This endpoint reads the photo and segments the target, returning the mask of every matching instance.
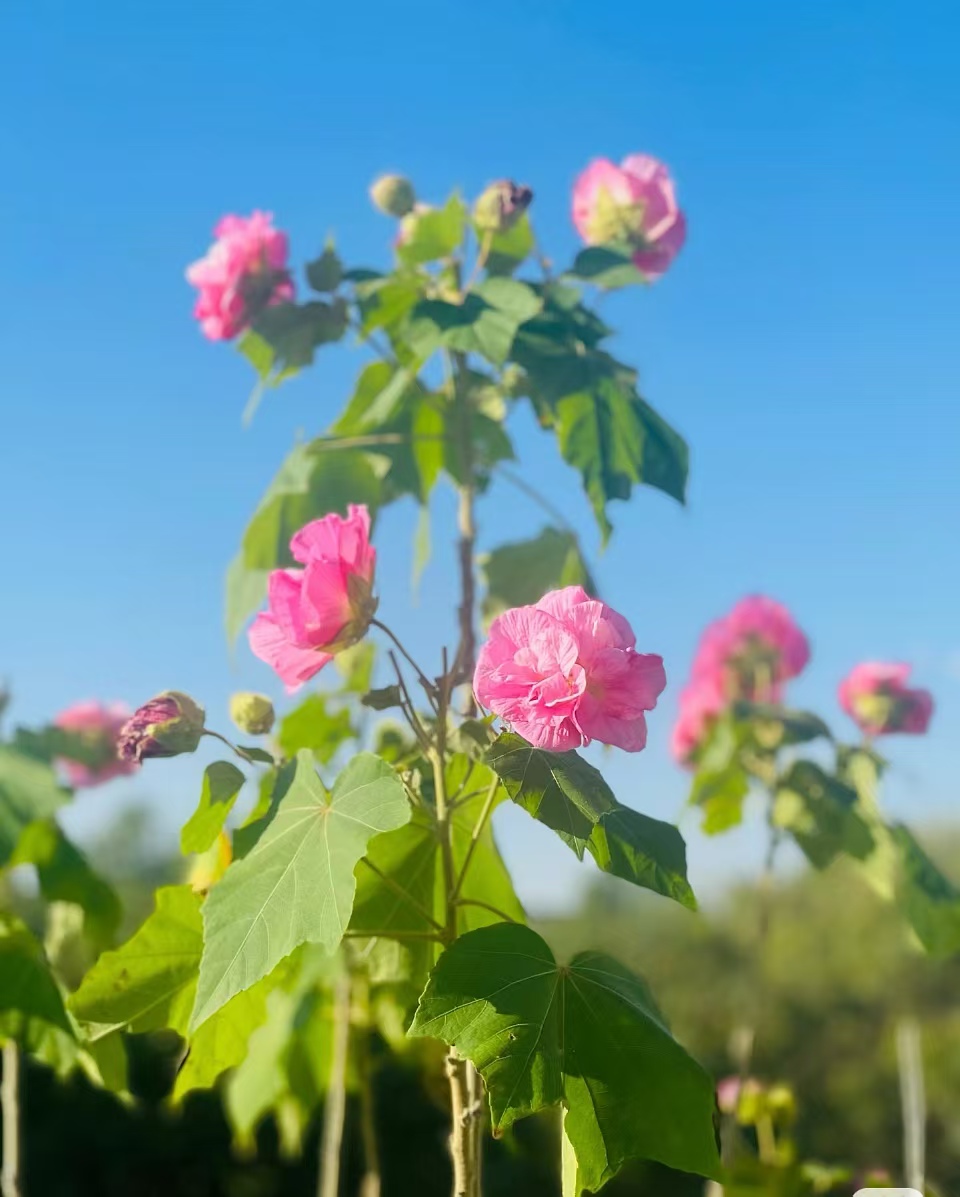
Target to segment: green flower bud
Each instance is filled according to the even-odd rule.
[[[402,176],[387,174],[377,179],[370,188],[370,196],[375,207],[384,214],[401,219],[413,210],[416,200],[414,189],[409,180]]]
[[[139,708],[121,730],[117,744],[117,753],[121,760],[140,762],[149,757],[166,757],[195,752],[204,731],[205,710],[187,694],[176,691],[166,691]]]
[[[514,226],[529,206],[533,199],[533,192],[529,187],[517,184],[510,180],[499,180],[489,185],[475,202],[473,213],[474,224],[480,232],[504,233]]]
[[[231,696],[229,705],[230,717],[240,731],[253,736],[267,735],[272,729],[275,721],[275,711],[271,700],[264,695],[252,692],[238,692]]]

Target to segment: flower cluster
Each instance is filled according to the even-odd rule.
[[[912,667],[903,663],[865,662],[856,666],[840,684],[838,694],[840,705],[854,720],[866,735],[875,736],[896,733],[923,734],[927,731],[934,705],[931,693],[925,689],[907,686]]]
[[[291,693],[326,665],[337,654],[362,639],[378,607],[372,593],[377,552],[370,543],[370,515],[365,505],[350,505],[346,519],[335,513],[307,524],[293,536],[289,546],[293,557],[302,567],[271,571],[268,581],[268,610],[258,615],[249,629],[249,641],[253,652],[273,668]]]
[[[667,167],[655,158],[642,154],[633,154],[624,159],[619,167],[605,158],[594,160],[577,178],[573,193],[573,221],[582,238],[591,246],[613,243],[629,246],[634,265],[651,281],[664,274],[684,244],[686,233],[685,217],[676,200],[674,184]]]
[[[272,227],[273,214],[255,211],[248,218],[226,214],[214,228],[215,240],[204,257],[188,267],[185,277],[199,292],[194,312],[204,334],[211,340],[228,340],[234,338],[248,326],[264,308],[276,303],[292,301],[294,289],[287,266],[288,242],[286,234]]]
[[[750,596],[740,600],[727,615],[711,623],[703,633],[695,655],[690,681],[681,693],[679,715],[673,730],[672,747],[675,756],[682,764],[690,764],[714,722],[728,706],[739,700],[758,702],[781,702],[784,684],[803,670],[810,657],[809,642],[785,606],[765,596]]]
[[[596,740],[633,752],[641,750],[646,742],[645,712],[653,709],[667,682],[661,656],[637,653],[635,634],[625,618],[599,600],[590,598],[579,585],[547,593],[537,604],[508,610],[494,620],[475,667],[474,688],[478,701],[501,717],[514,731],[536,747],[557,751],[575,749]]]
[[[70,784],[75,787],[91,787],[134,772],[137,767],[137,762],[118,759],[117,746],[121,731],[131,714],[130,709],[120,703],[106,704],[91,700],[76,703],[58,714],[54,720],[55,726],[72,735],[84,748],[84,762],[61,757],[58,762]]]

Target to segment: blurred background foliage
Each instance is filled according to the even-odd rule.
[[[735,1071],[732,1046],[739,1028],[757,1026],[752,1072],[765,1082],[788,1082],[798,1100],[795,1136],[800,1158],[902,1175],[902,1141],[896,1049],[896,1024],[907,1016],[921,1023],[928,1104],[927,1172],[942,1194],[960,1192],[960,960],[931,962],[914,945],[896,913],[877,899],[850,870],[838,864],[823,874],[801,873],[781,879],[770,897],[771,922],[765,961],[755,960],[758,912],[755,889],[742,885],[698,916],[606,877],[598,877],[575,914],[537,925],[559,955],[587,946],[610,951],[648,978],[677,1035],[719,1079]],[[175,1035],[161,1033],[126,1038],[133,1101],[125,1104],[76,1075],[63,1083],[31,1061],[25,1085],[26,1159],[31,1193],[48,1197],[170,1197],[305,1197],[316,1192],[319,1121],[308,1128],[301,1157],[283,1151],[281,1130],[269,1118],[259,1126],[254,1151],[237,1151],[217,1092],[192,1092],[177,1109],[168,1101],[181,1053]],[[378,1040],[374,1044],[375,1114],[381,1154],[382,1197],[445,1197],[450,1185],[439,1064],[421,1052],[400,1059]],[[125,904],[125,935],[150,913],[154,887],[178,878],[183,862],[158,855],[149,812],[132,810],[90,848],[90,861],[114,882]],[[501,1141],[489,1143],[484,1187],[490,1197],[518,1194],[551,1197],[559,1192],[555,1119],[527,1119]],[[612,1197],[699,1197],[704,1182],[640,1164],[628,1169],[604,1190]],[[353,1099],[348,1113],[343,1195],[360,1193],[363,1150],[359,1112]],[[931,827],[922,838],[937,862],[956,878],[960,829]],[[10,896],[22,915],[40,931],[40,906],[20,888]],[[830,1193],[853,1192],[848,1182]],[[77,974],[86,966],[78,951]]]

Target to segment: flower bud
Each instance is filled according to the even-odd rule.
[[[205,710],[189,696],[179,691],[166,691],[140,707],[121,729],[117,747],[120,760],[139,762],[149,757],[165,757],[195,752],[204,731]]]
[[[475,202],[473,213],[474,223],[480,232],[503,233],[513,227],[533,201],[533,191],[527,186],[517,184],[510,180],[499,180],[489,185]]]
[[[369,193],[374,206],[382,213],[399,219],[405,216],[413,210],[416,200],[414,189],[409,180],[402,176],[388,174],[380,177],[372,185]]]
[[[231,696],[229,705],[230,717],[240,731],[253,736],[267,735],[272,729],[275,719],[275,712],[271,700],[262,694],[251,692],[238,692]]]

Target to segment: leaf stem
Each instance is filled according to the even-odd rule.
[[[241,748],[235,745],[223,735],[218,732],[204,728],[202,734],[216,739],[220,741],[228,747],[241,759],[251,765],[262,764],[262,762],[258,762]]]
[[[431,704],[436,711],[436,685],[429,679],[413,657],[393,631],[384,623],[375,617],[371,622],[371,626],[375,627],[386,634],[413,669]]]
[[[478,899],[459,898],[456,903],[457,907],[467,906],[481,908],[495,915],[505,922],[516,924],[518,920],[494,905]]]
[[[0,1106],[2,1110],[2,1169],[0,1173],[0,1191],[4,1197],[21,1197],[20,1178],[21,1160],[20,1156],[21,1142],[20,1109],[20,1076],[21,1064],[19,1046],[11,1037],[2,1044],[2,1080],[0,1084]]]
[[[406,890],[381,870],[366,857],[363,857],[361,862],[382,880],[385,884],[399,895],[439,932],[444,932],[444,925],[438,921]],[[385,932],[384,935],[392,935],[392,932]],[[368,933],[372,937],[378,933]]]
[[[473,855],[493,808],[500,782],[499,778],[495,776],[491,783],[484,803],[472,832],[468,848],[451,896],[451,900],[456,903],[464,884]]]
[[[396,674],[401,697],[401,710],[415,735],[423,751],[428,754],[431,750],[430,740],[414,708],[411,697],[401,670],[395,653],[391,649],[388,654]]]

